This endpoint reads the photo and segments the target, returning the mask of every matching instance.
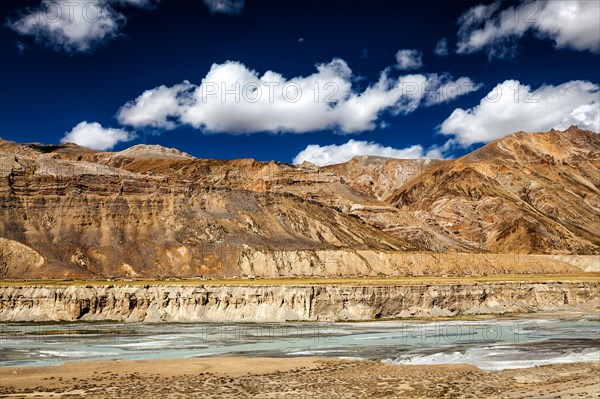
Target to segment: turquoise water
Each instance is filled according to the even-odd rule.
[[[0,361],[2,366],[42,366],[74,361],[107,360],[111,359],[134,360],[238,355],[260,357],[320,356],[350,359],[367,359],[399,364],[469,363],[488,370],[525,367],[553,363],[583,361],[600,361],[600,322],[591,315],[578,317],[526,318],[512,320],[454,321],[441,322],[389,321],[362,323],[165,323],[161,324],[133,323],[66,323],[48,324],[6,323],[0,324]]]

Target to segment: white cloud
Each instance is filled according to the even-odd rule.
[[[300,164],[306,161],[322,166],[339,163],[347,162],[355,156],[366,155],[405,159],[416,159],[430,157],[439,153],[425,152],[422,146],[416,145],[403,149],[396,149],[392,147],[385,147],[377,143],[364,141],[350,140],[344,144],[323,146],[317,145],[309,145],[294,158],[293,163]]]
[[[479,25],[487,20],[499,9],[500,5],[500,1],[497,1],[488,5],[480,4],[473,7],[469,9],[460,16],[458,22],[460,26],[459,35],[463,34],[468,33],[467,31],[475,29]]]
[[[423,66],[422,59],[422,54],[420,51],[411,49],[406,49],[402,50],[399,50],[396,54],[397,68],[401,70],[407,70],[418,69]]]
[[[120,30],[126,22],[125,15],[115,10],[112,5],[129,6],[149,8],[160,0],[106,0],[84,1],[58,0],[43,0],[38,7],[25,9],[16,20],[9,21],[8,26],[21,35],[35,37],[36,41],[55,50],[69,53],[93,51],[96,47],[118,36]]]
[[[117,116],[121,124],[137,127],[149,126],[170,129],[179,124],[185,124],[207,132],[222,132],[235,134],[267,131],[301,133],[325,129],[334,129],[341,133],[352,133],[375,129],[382,112],[387,111],[395,114],[412,112],[420,106],[427,106],[443,102],[477,89],[476,85],[461,91],[452,91],[448,86],[455,84],[465,87],[466,77],[454,81],[447,75],[423,74],[407,75],[394,78],[389,76],[389,68],[381,73],[379,80],[361,91],[354,90],[352,83],[356,79],[346,62],[340,59],[335,59],[328,63],[316,65],[317,71],[311,75],[286,79],[279,73],[268,71],[261,75],[239,62],[229,61],[222,64],[213,64],[199,86],[186,81],[170,87],[162,86],[146,91],[137,98],[121,107]]]
[[[600,132],[600,86],[586,81],[572,81],[555,86],[547,85],[534,89],[515,80],[507,80],[497,86],[476,106],[470,109],[456,109],[441,125],[440,130],[442,134],[455,136],[456,143],[464,146],[491,141],[517,131],[546,131],[552,128],[563,129],[575,124],[582,128]]]
[[[457,53],[473,53],[479,51],[485,51],[491,57],[505,57],[514,53],[517,40],[530,31],[540,38],[552,39],[557,48],[569,48],[582,51],[600,52],[600,2],[593,0],[536,0],[523,2],[518,7],[509,7],[499,12],[499,2],[488,5],[479,5],[470,9],[461,16],[458,22],[461,26],[459,30]]]
[[[437,43],[435,49],[434,47],[434,52],[437,56],[444,57],[448,55],[448,39],[446,38],[441,38]]]
[[[245,1],[243,0],[203,0],[205,4],[209,10],[212,14],[222,14],[235,15],[239,14],[243,10]]]
[[[172,119],[179,115],[181,108],[185,105],[184,100],[188,91],[195,89],[195,86],[186,81],[179,84],[169,87],[162,85],[158,87],[144,92],[134,101],[129,102],[119,110],[118,116],[121,123],[137,127],[150,127],[170,129],[174,128],[177,124]]]
[[[95,122],[91,123],[84,121],[77,125],[62,138],[61,143],[71,142],[92,149],[102,151],[112,149],[117,143],[130,141],[135,138],[135,135],[122,129],[106,128],[102,127],[99,123]]]

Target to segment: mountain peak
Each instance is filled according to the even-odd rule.
[[[174,159],[191,160],[196,158],[186,153],[173,148],[170,148],[159,145],[155,145],[139,144],[140,145],[135,145],[125,150],[113,154],[120,157],[136,158],[168,159]]]
[[[574,125],[564,130],[552,129],[546,132],[529,133],[521,131],[514,133],[491,142],[459,159],[465,162],[471,162],[486,159],[491,161],[495,159],[504,158],[517,159],[523,162],[535,161],[541,157],[551,156],[557,160],[567,160],[575,156],[584,156],[594,150],[600,151],[600,134],[587,130],[583,130]]]

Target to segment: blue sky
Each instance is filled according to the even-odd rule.
[[[119,150],[142,143],[174,147],[198,157],[222,159],[245,158],[290,162],[307,160],[322,164],[343,161],[362,154],[402,157],[454,157],[515,131],[540,131],[574,125],[600,131],[598,74],[600,43],[600,4],[596,1],[471,2],[467,1],[247,1],[215,0],[53,0],[17,1],[3,0],[0,11],[3,23],[0,37],[2,106],[0,110],[0,137],[14,141],[53,143],[69,141],[101,150]]]

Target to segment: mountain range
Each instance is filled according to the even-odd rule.
[[[345,163],[323,166],[306,163],[299,165],[243,159],[225,161],[196,158],[188,154],[156,145],[137,145],[120,152],[98,152],[70,143],[58,145],[20,144],[0,139],[0,278],[147,278],[237,276],[327,276],[559,272],[600,265],[600,134],[573,126],[563,131],[553,130],[541,133],[515,133],[490,143],[462,157],[450,160],[407,160],[360,155]],[[537,260],[534,265],[514,261],[522,256]]]

